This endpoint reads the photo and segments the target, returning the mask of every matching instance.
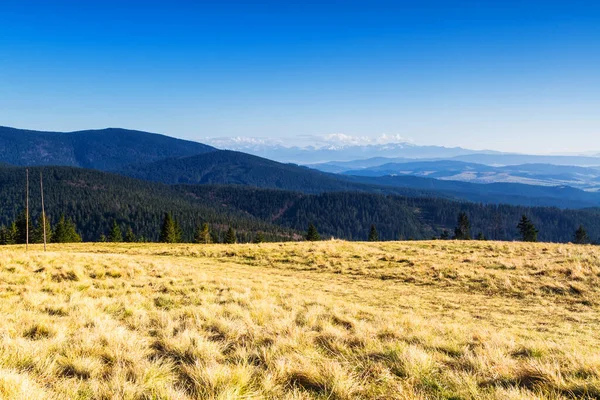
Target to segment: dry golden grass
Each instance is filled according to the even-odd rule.
[[[38,247],[26,254],[23,247],[0,247],[0,399],[232,399],[236,398],[409,399],[460,398],[520,399],[600,398],[600,248],[588,246],[479,242],[394,242],[367,244],[335,241],[328,242],[248,245],[112,245],[104,244],[52,245],[45,254]]]

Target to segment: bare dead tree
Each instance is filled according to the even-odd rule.
[[[44,247],[44,251],[46,251],[47,234],[46,229],[46,219],[44,203],[43,179],[42,171],[40,169],[40,186],[41,194],[42,214],[43,234]]]
[[[26,251],[28,251],[29,237],[29,170],[27,167],[26,172],[26,213],[25,217],[26,221]]]

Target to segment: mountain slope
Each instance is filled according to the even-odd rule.
[[[177,139],[162,135],[144,132],[114,128],[98,130],[89,130],[73,132],[46,132],[26,130],[4,127],[0,127],[0,161],[15,165],[50,165],[73,166],[103,170],[111,170],[121,168],[126,165],[147,163],[171,157],[181,157],[214,151],[212,147],[199,143]]]
[[[458,215],[462,210],[468,214],[472,224],[472,235],[480,233],[491,239],[502,240],[514,240],[518,238],[516,225],[523,214],[529,215],[539,230],[539,240],[567,242],[573,240],[573,234],[580,224],[584,225],[593,240],[600,240],[600,209],[566,210],[550,207],[531,207],[503,205],[488,205],[426,197],[410,197],[351,192],[324,193],[315,195],[276,190],[234,186],[181,185],[174,188],[186,195],[203,202],[214,202],[272,223],[300,231],[305,230],[308,223],[313,222],[325,238],[332,236],[352,240],[367,240],[371,224],[375,225],[382,240],[414,239],[427,239],[441,234],[444,229],[452,232]]]
[[[169,184],[230,184],[247,185],[256,187],[291,190],[309,193],[317,193],[329,191],[359,190],[366,191],[377,191],[377,188],[359,183],[348,181],[345,177],[328,174],[292,164],[284,164],[259,157],[239,152],[223,150],[189,157],[164,160],[144,165],[129,166],[119,171],[123,174],[135,178]],[[418,191],[402,191],[418,196]],[[396,188],[387,190],[396,192]]]
[[[214,225],[215,229],[225,228],[230,224],[235,226],[239,234],[257,231],[264,231],[267,237],[280,238],[290,237],[292,233],[275,226],[269,222],[264,222],[244,212],[224,207],[212,201],[201,202],[192,197],[184,195],[167,185],[137,180],[105,172],[68,167],[34,167],[29,169],[32,182],[30,186],[30,198],[31,220],[36,222],[41,210],[38,176],[43,169],[46,213],[54,224],[62,213],[74,220],[85,241],[98,240],[100,235],[108,233],[114,219],[125,229],[130,226],[136,235],[152,240],[157,240],[165,211],[173,213],[180,222],[186,240],[191,240],[195,227],[202,222],[208,222]],[[0,167],[0,225],[9,224],[24,209],[25,199],[24,191],[25,167]]]
[[[227,151],[217,151],[190,157],[165,160],[145,165],[130,166],[118,172],[131,177],[170,184],[235,184],[266,188],[291,190],[306,193],[317,193],[341,191],[355,191],[384,194],[394,194],[415,197],[439,197],[488,203],[503,203],[532,206],[554,206],[564,208],[580,208],[600,206],[600,194],[587,192],[567,187],[542,187],[519,184],[491,184],[487,185],[464,182],[440,180],[410,176],[364,177],[330,174],[291,164],[284,164],[239,152]]]

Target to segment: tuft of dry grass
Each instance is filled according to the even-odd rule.
[[[86,244],[51,246],[48,253],[16,246],[0,248],[0,399],[230,399],[241,398],[326,399],[521,399],[600,398],[600,249],[590,246],[481,242],[407,242],[357,243],[330,241],[326,242],[247,245]]]

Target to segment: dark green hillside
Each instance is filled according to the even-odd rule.
[[[97,169],[106,171],[121,168],[126,165],[147,163],[171,157],[183,157],[213,151],[212,147],[194,142],[177,139],[162,135],[138,131],[113,128],[98,130],[91,130],[72,132],[46,132],[25,130],[5,127],[0,127],[0,161],[15,165],[51,165],[72,166]]]
[[[184,158],[164,160],[146,165],[132,166],[122,169],[121,173],[135,178],[169,184],[230,184],[245,185],[257,187],[300,191],[306,193],[317,193],[329,191],[361,190],[366,191],[376,191],[377,189],[363,184],[351,182],[336,176],[292,164],[284,164],[244,153],[231,151],[218,151]],[[415,193],[415,191],[405,191]]]
[[[103,234],[107,234],[115,218],[123,232],[131,227],[136,235],[152,240],[157,240],[164,212],[171,212],[180,221],[185,240],[190,241],[198,224],[207,222],[223,236],[230,224],[235,228],[239,241],[251,241],[258,230],[264,232],[267,240],[287,240],[304,231],[310,222],[316,225],[323,238],[333,237],[354,240],[367,240],[370,225],[375,224],[381,240],[426,239],[440,235],[444,229],[452,231],[461,210],[467,213],[472,223],[472,235],[484,234],[487,238],[501,240],[515,240],[517,236],[516,225],[523,214],[527,214],[539,230],[539,240],[569,242],[580,224],[584,225],[592,240],[600,240],[600,213],[598,209],[580,210],[565,210],[547,207],[530,208],[506,205],[487,205],[436,198],[373,194],[362,192],[339,192],[312,194],[280,190],[228,185],[180,185],[172,186],[133,179],[103,172],[66,167],[44,167],[47,213],[54,224],[62,213],[73,218],[84,240],[96,240]],[[0,167],[0,224],[6,224],[13,220],[23,208],[25,171],[22,167]],[[30,168],[32,220],[36,220],[40,212],[38,177],[40,168]]]
[[[253,217],[243,212],[224,207],[213,201],[202,202],[183,195],[167,185],[146,182],[102,172],[66,167],[43,167],[46,211],[52,222],[56,223],[59,217],[63,213],[73,219],[84,240],[91,241],[98,240],[102,234],[107,234],[115,218],[124,231],[130,226],[136,235],[152,240],[157,240],[164,212],[171,212],[180,222],[186,240],[191,240],[195,227],[202,222],[207,222],[224,231],[229,224],[235,226],[242,240],[244,234],[260,230],[266,232],[269,238],[283,238],[290,235],[288,231]],[[24,201],[25,168],[0,168],[0,225],[10,223],[24,208]],[[41,211],[39,184],[39,168],[30,168],[31,186],[30,201],[32,220],[36,221]]]
[[[351,192],[325,193],[316,196],[285,191],[227,186],[190,186],[182,185],[175,188],[183,194],[199,201],[214,201],[233,210],[238,210],[262,219],[297,230],[304,230],[309,222],[313,222],[325,238],[331,236],[352,240],[366,240],[371,224],[375,224],[382,240],[413,239],[429,239],[433,236],[439,236],[445,229],[451,232],[455,227],[458,214],[462,211],[466,212],[471,220],[473,237],[481,232],[486,238],[500,240],[516,240],[518,236],[516,225],[523,214],[529,215],[540,232],[539,240],[554,242],[570,242],[578,225],[583,224],[593,240],[600,240],[600,213],[599,209],[575,210],[563,210],[551,207],[529,207],[505,205],[488,205],[466,202],[458,202],[439,198],[409,197]]]

